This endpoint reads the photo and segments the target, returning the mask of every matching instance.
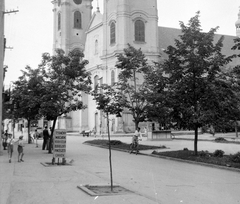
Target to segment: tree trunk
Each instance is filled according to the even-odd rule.
[[[111,142],[110,138],[109,123],[109,116],[107,112],[107,124],[108,136],[109,150],[109,157],[110,171],[110,175],[111,187],[111,191],[113,191],[113,182],[112,169],[111,154],[111,145],[110,140]]]
[[[197,147],[198,139],[198,127],[196,123],[194,129],[195,133],[194,146],[194,153],[197,157],[198,153],[198,149]]]
[[[32,143],[31,142],[30,128],[31,124],[30,125],[31,120],[28,120],[28,144]]]
[[[139,122],[135,120],[135,130],[137,130],[139,123]]]
[[[238,137],[238,123],[236,119],[235,124],[235,129],[236,137]]]
[[[53,139],[53,135],[56,123],[57,119],[56,117],[53,121],[53,127],[52,127],[50,136],[49,147],[48,152],[49,154],[52,153],[52,149]]]

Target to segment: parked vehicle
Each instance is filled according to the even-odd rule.
[[[91,134],[91,131],[89,130],[84,130],[81,132],[79,133],[83,135],[83,137],[87,136],[88,138]]]

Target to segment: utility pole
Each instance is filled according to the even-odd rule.
[[[2,133],[3,129],[2,120],[2,99],[3,81],[3,70],[4,52],[5,47],[4,36],[4,16],[5,4],[5,0],[0,0],[0,135],[1,133],[0,142],[0,157],[3,154],[2,149]]]
[[[2,133],[3,129],[2,120],[2,114],[3,112],[2,107],[2,98],[3,84],[3,80],[4,62],[4,55],[6,46],[5,46],[4,29],[4,14],[7,14],[14,13],[18,12],[18,10],[14,10],[6,11],[5,13],[5,0],[0,0],[0,157],[3,153],[2,150]]]

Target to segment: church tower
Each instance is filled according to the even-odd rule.
[[[84,50],[86,38],[86,31],[88,27],[89,23],[91,19],[92,9],[92,0],[53,0],[54,7],[53,11],[54,15],[54,35],[53,52],[57,48],[63,49],[66,53],[70,51],[75,49],[79,49]]]
[[[129,44],[137,49],[141,49],[150,63],[159,61],[159,51],[158,28],[158,21],[157,0],[104,0],[103,29],[103,50],[101,58],[102,60],[102,69],[104,70],[103,83],[112,84],[118,80],[118,75],[120,71],[115,67],[117,59],[117,54],[122,53],[124,49],[128,47]],[[131,121],[133,121],[131,113],[128,111],[122,111],[122,118],[111,118],[112,123],[111,126],[114,132],[135,132],[135,124]]]
[[[85,50],[86,34],[92,15],[92,0],[53,0],[54,7],[53,11],[54,15],[54,21],[53,54],[56,48],[60,48],[64,50],[66,54],[67,53],[72,50],[79,49],[83,51]],[[66,129],[68,131],[79,131],[81,124],[81,111],[74,111],[62,117],[58,117],[58,128]],[[83,95],[83,101],[86,103],[87,98]]]
[[[240,37],[240,9],[239,7],[238,19],[235,23],[236,29],[236,36],[239,37]]]
[[[103,23],[104,27],[103,52],[104,58],[108,58],[116,53],[121,52],[125,47],[126,49],[128,43],[137,48],[141,48],[142,50],[149,59],[157,61],[157,57],[159,52],[158,43],[158,21],[157,0],[104,0],[104,12]]]

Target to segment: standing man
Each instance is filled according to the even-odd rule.
[[[45,147],[47,147],[47,145],[49,137],[49,132],[47,128],[47,126],[45,126],[45,129],[43,131],[43,143],[42,150],[45,150]]]

